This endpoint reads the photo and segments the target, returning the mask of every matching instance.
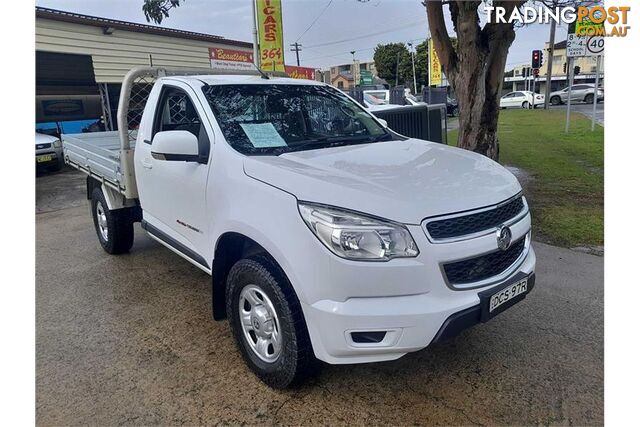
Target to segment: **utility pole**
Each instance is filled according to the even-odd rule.
[[[396,71],[396,80],[395,85],[397,88],[399,81],[399,70],[400,56],[400,52],[397,53]]]
[[[259,46],[258,37],[257,18],[256,1],[252,0],[252,4],[253,32],[252,30],[253,36],[253,47],[254,63],[257,68],[260,69],[260,63]]]
[[[414,50],[413,52],[412,46],[413,46],[411,42],[409,42],[408,45],[411,50],[412,61],[413,75],[414,91],[414,95],[417,95],[417,82],[416,78],[415,61]]]
[[[352,75],[354,82],[353,84],[354,88],[357,86],[356,79],[356,62],[355,55],[356,51],[350,51],[350,52],[352,55]]]
[[[569,133],[570,123],[571,103],[573,80],[574,82],[574,57],[568,57],[569,86],[568,91],[567,105],[566,112],[566,116],[565,133]],[[596,98],[597,96],[597,90],[596,92]]]
[[[554,50],[555,38],[556,24],[555,20],[551,20],[551,25],[549,39],[549,49],[547,59],[547,66],[545,88],[545,93],[544,110],[549,108],[551,88],[551,79],[552,69]]]
[[[292,49],[289,50],[291,51],[295,51],[296,55],[297,65],[299,68],[300,64],[299,53],[302,49],[302,45],[297,42],[296,42],[292,44],[291,43]]]
[[[600,76],[601,61],[602,55],[597,56],[596,75],[594,93],[593,107],[592,116],[592,121],[591,130],[593,131],[595,130],[596,116],[596,108],[598,100],[599,74]]]

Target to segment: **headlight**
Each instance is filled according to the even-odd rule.
[[[56,148],[60,148],[62,145],[61,140],[57,140],[53,142],[53,147]]]
[[[406,257],[417,257],[419,251],[410,233],[403,225],[392,222],[369,217],[365,215],[319,205],[299,202],[298,207],[303,219],[311,230],[325,246],[338,256],[353,260],[387,261],[393,258]]]

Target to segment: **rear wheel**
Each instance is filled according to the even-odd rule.
[[[530,103],[528,101],[524,101],[522,104],[522,108],[525,109],[529,109]]]
[[[551,97],[550,101],[552,105],[559,105],[561,104],[561,100],[559,96],[555,96]]]
[[[97,235],[101,245],[106,252],[110,254],[121,254],[129,251],[132,246],[134,237],[133,222],[131,209],[127,208],[115,210],[109,210],[103,193],[100,188],[95,188],[92,193],[91,206],[92,215]]]
[[[276,388],[284,388],[299,384],[316,370],[317,362],[314,355],[299,301],[285,275],[269,257],[261,254],[239,261],[233,266],[227,278],[226,303],[231,329],[239,349],[245,361],[256,375],[269,386]]]

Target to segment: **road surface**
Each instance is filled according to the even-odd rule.
[[[476,326],[456,338],[392,362],[350,366],[327,366],[301,389],[277,392],[264,385],[247,369],[235,347],[226,322],[212,322],[210,302],[210,277],[152,240],[136,226],[136,240],[130,255],[107,256],[97,242],[83,188],[84,176],[70,172],[37,177],[36,360],[37,383],[36,410],[38,425],[195,424],[423,424],[433,425],[548,424],[602,425],[603,421],[603,258],[536,243],[539,264],[535,290],[522,302],[486,324]]]

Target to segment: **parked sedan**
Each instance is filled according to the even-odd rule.
[[[592,84],[579,84],[571,86],[571,98],[572,102],[580,102],[593,103],[595,91],[595,86]],[[569,93],[569,86],[559,91],[552,92],[550,96],[550,102],[554,105],[559,105],[568,101]],[[597,100],[599,102],[604,100],[604,90],[601,88],[597,88]]]
[[[447,109],[447,115],[453,117],[457,117],[459,114],[458,103],[456,99],[453,99],[449,97],[447,97],[446,107]]]
[[[43,167],[52,170],[60,170],[64,164],[62,147],[60,139],[56,137],[36,132],[35,136],[36,162],[36,167]]]
[[[522,108],[527,109],[532,106],[535,108],[540,105],[544,105],[544,95],[539,94],[529,91],[516,91],[508,93],[501,97],[500,102],[500,108]]]

